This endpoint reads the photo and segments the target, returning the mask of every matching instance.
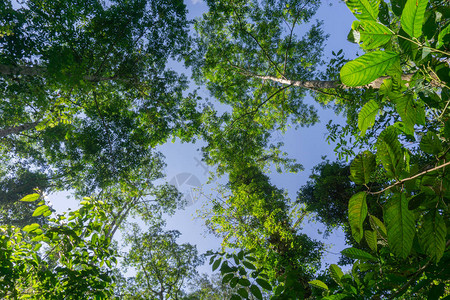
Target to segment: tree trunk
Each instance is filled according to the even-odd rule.
[[[17,134],[24,131],[35,128],[39,123],[41,121],[37,121],[35,122],[22,124],[17,126],[9,127],[2,129],[0,129],[0,138],[2,138],[11,134]]]
[[[347,89],[352,88],[341,84],[339,81],[322,81],[318,80],[304,81],[298,81],[278,78],[271,76],[262,76],[254,74],[247,74],[256,78],[277,82],[282,84],[289,85],[313,90],[330,89],[342,88]],[[372,82],[367,85],[358,87],[352,87],[355,88],[370,88],[379,89],[385,79],[389,78],[388,76],[384,76],[378,78]],[[408,81],[412,78],[413,74],[402,74],[402,80]]]

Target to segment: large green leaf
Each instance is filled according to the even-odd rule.
[[[387,174],[390,178],[398,178],[403,169],[404,165],[404,154],[402,150],[401,145],[397,138],[396,127],[390,126],[383,131],[380,135],[376,144],[377,150],[377,156],[380,160],[386,170]]]
[[[383,222],[376,217],[372,215],[369,216],[369,221],[371,226],[373,230],[377,231],[380,235],[381,237],[386,238],[387,236],[387,231],[385,226]]]
[[[364,236],[367,243],[371,250],[375,252],[377,251],[377,235],[376,231],[366,230],[364,232]]]
[[[365,135],[366,130],[374,125],[376,116],[377,115],[379,111],[379,107],[376,101],[375,100],[371,100],[365,104],[358,115],[358,127],[361,131],[361,135]]]
[[[428,131],[426,135],[421,138],[420,145],[421,150],[425,152],[430,154],[437,155],[443,150],[442,145],[442,143],[439,138],[434,132],[430,131]]]
[[[36,193],[31,194],[27,195],[21,199],[20,200],[20,201],[25,202],[33,202],[39,199],[40,195]]]
[[[404,31],[412,37],[419,38],[422,34],[422,29],[424,18],[425,11],[428,4],[428,0],[408,0],[403,10],[401,18],[401,24]]]
[[[47,216],[51,214],[50,208],[46,205],[43,205],[36,208],[32,215],[34,217],[40,216],[42,215]]]
[[[367,53],[356,59],[345,64],[340,71],[340,76],[342,83],[350,87],[363,86],[386,74],[386,72],[392,65],[398,61],[399,56],[396,52],[388,51],[372,51],[374,52]]]
[[[254,297],[261,300],[263,299],[262,294],[259,288],[255,285],[251,285],[250,288],[250,290]]]
[[[442,46],[450,43],[450,24],[449,24],[439,33],[438,37],[438,41],[436,47],[436,48],[440,48]]]
[[[410,94],[404,95],[395,99],[395,106],[397,111],[406,127],[407,127],[409,131],[414,131],[414,125],[420,122],[420,120],[424,119],[425,113],[424,108],[418,102],[414,101],[413,96]]]
[[[384,218],[386,223],[389,246],[394,254],[400,257],[405,258],[409,255],[412,245],[415,233],[415,221],[413,212],[408,209],[408,202],[404,193],[396,194],[390,199],[386,203],[384,211]]]
[[[359,32],[360,36],[360,45],[363,49],[368,50],[374,49],[384,45],[389,42],[393,34],[387,27],[381,24],[374,21],[354,21],[352,25],[353,29]]]
[[[356,248],[350,247],[351,248],[347,248],[341,251],[341,254],[345,255],[345,256],[353,259],[370,260],[375,261],[378,259],[372,255],[371,254],[364,251]]]
[[[343,275],[343,273],[341,269],[338,265],[334,264],[331,264],[329,268],[330,274],[334,281],[340,285],[342,286],[341,279]]]
[[[433,210],[425,214],[422,221],[422,226],[418,233],[418,237],[419,243],[421,247],[425,252],[428,255],[437,263],[443,255],[445,248],[446,242],[447,228],[444,219],[440,214],[438,210]]]
[[[34,231],[35,230],[41,227],[40,226],[40,225],[36,223],[32,223],[34,224],[26,225],[23,229],[23,231],[28,232]]]
[[[354,15],[354,16],[360,20],[367,20],[376,21],[377,19],[379,9],[379,5],[380,1],[378,0],[347,0],[346,2],[347,6],[351,11]]]
[[[348,207],[348,214],[349,222],[351,227],[352,235],[358,243],[360,242],[363,237],[364,232],[363,229],[363,223],[367,215],[366,192],[359,192],[351,197]]]
[[[329,290],[328,286],[323,282],[319,280],[311,280],[313,281],[309,281],[308,283],[315,287],[320,288],[325,290]]]
[[[376,162],[375,155],[369,151],[365,151],[359,154],[352,162],[350,166],[350,179],[357,184],[367,184],[370,180],[372,173],[376,167]]]

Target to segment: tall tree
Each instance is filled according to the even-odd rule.
[[[148,299],[149,297],[162,300],[167,299],[179,299],[183,293],[182,290],[196,275],[196,267],[202,263],[202,259],[198,255],[196,247],[189,244],[177,244],[176,240],[181,235],[177,230],[165,231],[162,228],[163,224],[155,222],[149,228],[147,232],[143,232],[137,224],[130,224],[128,233],[125,234],[125,244],[130,246],[130,250],[124,255],[124,267],[133,267],[136,271],[136,275],[128,279],[126,286],[123,291],[119,291],[120,295],[120,299]]]

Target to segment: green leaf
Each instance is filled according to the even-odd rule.
[[[30,232],[35,230],[41,227],[40,226],[40,225],[36,223],[32,223],[34,224],[26,225],[22,230],[26,232]]]
[[[338,265],[334,264],[331,264],[329,268],[330,274],[333,280],[337,283],[342,286],[341,279],[343,275],[343,273],[341,269]]]
[[[381,236],[385,238],[387,237],[387,230],[383,222],[376,217],[372,215],[369,216],[369,221],[371,225],[372,229],[380,233]]]
[[[245,278],[240,278],[238,281],[239,284],[246,287],[250,286],[250,284],[251,284],[249,280]]]
[[[214,271],[219,267],[222,260],[222,258],[220,258],[216,260],[212,266],[212,271]]]
[[[376,231],[365,230],[364,235],[366,241],[371,250],[375,252],[377,251],[377,235]]]
[[[367,184],[370,180],[372,173],[376,167],[376,156],[369,151],[365,151],[359,154],[352,162],[350,166],[350,179],[357,184]]]
[[[408,0],[403,10],[401,17],[401,25],[403,29],[408,35],[412,37],[419,38],[422,34],[422,29],[424,18],[425,11],[428,4],[428,0]]]
[[[386,74],[386,71],[395,63],[399,60],[399,56],[397,53],[389,51],[374,51],[365,54],[358,58],[345,64],[340,71],[340,77],[343,84],[350,87],[363,86]]]
[[[375,21],[355,21],[352,25],[353,29],[359,32],[360,36],[360,45],[363,49],[368,50],[374,49],[384,45],[389,42],[393,34],[387,27]]]
[[[413,210],[417,208],[425,201],[427,197],[425,193],[422,192],[414,196],[409,200],[408,204],[408,208],[409,210]]]
[[[378,259],[377,258],[366,252],[362,250],[356,248],[350,247],[351,248],[347,248],[341,251],[341,254],[345,255],[345,256],[353,259],[370,260],[376,261]]]
[[[366,192],[359,192],[351,197],[348,207],[348,214],[349,222],[351,227],[352,235],[359,244],[363,236],[364,231],[363,230],[363,223],[367,215]]]
[[[357,19],[361,20],[365,20],[376,21],[377,19],[380,1],[378,0],[346,0],[346,4],[347,6]]]
[[[404,193],[396,194],[390,199],[387,202],[384,209],[384,218],[386,223],[389,246],[393,253],[400,257],[405,258],[409,255],[412,245],[415,233],[415,221],[413,213],[408,208],[408,202]]]
[[[450,24],[449,24],[439,33],[438,37],[438,41],[436,47],[437,48],[439,48],[443,46],[444,45],[448,45],[450,42],[450,37],[447,36],[450,35]]]
[[[263,279],[259,278],[257,279],[256,280],[256,281],[258,284],[259,285],[266,290],[271,291],[272,289],[272,285],[271,287],[270,283]]]
[[[245,267],[252,270],[256,270],[256,268],[252,263],[245,261],[242,262]]]
[[[439,138],[434,132],[430,131],[428,131],[426,135],[421,138],[420,145],[421,150],[425,152],[430,154],[437,155],[441,152],[443,151],[442,146],[442,144]]]
[[[380,160],[386,170],[387,174],[390,178],[397,178],[403,170],[404,164],[404,154],[402,150],[401,145],[397,138],[397,135],[395,127],[391,126],[387,128],[379,135],[378,140],[376,145],[377,149],[377,156]]]
[[[402,120],[404,124],[408,127],[409,131],[414,131],[414,125],[424,118],[425,112],[423,106],[418,103],[413,99],[413,95],[409,94],[398,98],[394,101],[396,109]]]
[[[246,289],[244,288],[239,288],[238,291],[237,291],[239,295],[245,299],[249,298],[248,297],[248,293]]]
[[[231,281],[231,279],[235,278],[234,277],[234,274],[230,273],[232,274],[227,274],[224,276],[223,276],[222,280],[222,284],[225,284]]]
[[[438,210],[432,210],[425,214],[422,221],[422,227],[419,229],[418,236],[419,243],[421,247],[429,257],[430,256],[437,264],[444,254],[446,242],[447,228],[444,219],[440,214]]]
[[[239,279],[238,277],[235,277],[231,279],[230,282],[230,287],[235,288],[237,284]]]
[[[239,295],[233,294],[230,299],[231,300],[241,300],[242,299]]]
[[[37,207],[33,213],[32,216],[35,217],[45,214],[46,216],[50,215],[48,213],[49,211],[51,215],[51,212],[48,206],[47,205],[44,205]]]
[[[350,296],[349,295],[344,293],[340,294],[339,294],[327,296],[321,299],[324,300],[341,300],[346,298]]]
[[[263,299],[262,294],[259,288],[255,285],[251,285],[250,290],[253,295],[254,296],[258,299],[262,300]]]
[[[308,283],[315,287],[320,288],[325,290],[329,290],[328,286],[323,282],[319,280],[311,280],[313,281],[309,281]]]
[[[373,126],[375,122],[376,116],[377,115],[379,111],[379,107],[376,101],[372,100],[371,100],[365,104],[361,110],[358,115],[358,127],[361,131],[361,135],[364,136],[367,129]]]
[[[31,194],[27,195],[20,200],[20,201],[25,202],[33,202],[39,199],[40,195],[36,193]]]

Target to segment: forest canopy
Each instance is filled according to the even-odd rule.
[[[189,20],[186,5],[180,0],[118,0],[108,1],[26,0],[21,2],[2,0],[0,6],[0,297],[7,299],[444,299],[450,298],[450,220],[449,216],[450,160],[450,8],[446,0],[348,0],[344,2],[355,18],[348,35],[348,41],[359,45],[362,55],[348,59],[343,51],[335,48],[331,59],[322,55],[328,36],[316,14],[322,2],[314,0],[207,0],[207,11],[195,20]],[[195,245],[179,242],[180,231],[166,229],[164,217],[185,206],[185,200],[176,187],[165,182],[164,155],[156,149],[171,139],[192,143],[201,140],[203,161],[214,169],[210,179],[221,178],[201,215],[205,228],[222,241],[220,248],[200,254]],[[314,125],[320,118],[314,106],[305,101],[306,97],[344,117],[346,124],[328,123],[327,141],[335,143],[337,160],[324,160],[314,167],[309,181],[298,189],[296,200],[270,180],[270,168],[282,173],[303,171],[303,166],[283,150],[283,144],[273,142],[273,135],[289,129]],[[336,265],[323,260],[327,246],[300,230],[306,216],[324,223],[328,233],[343,229],[347,246]],[[79,208],[57,214],[48,200],[56,191],[70,191],[79,201]],[[199,275],[197,267],[208,261],[215,276]],[[175,61],[184,65],[191,78],[171,68]],[[198,96],[199,88],[209,91],[212,101]]]

